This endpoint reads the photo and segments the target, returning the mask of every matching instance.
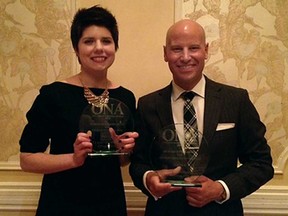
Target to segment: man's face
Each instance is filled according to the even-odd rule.
[[[198,26],[194,27],[193,25],[181,25],[179,26],[175,26],[167,35],[166,45],[164,48],[164,60],[168,63],[170,70],[173,74],[173,78],[176,84],[184,89],[189,90],[191,89],[198,83],[202,76],[202,72],[205,65],[205,60],[207,59],[208,49],[208,44],[205,43],[205,37],[203,32],[199,30]]]

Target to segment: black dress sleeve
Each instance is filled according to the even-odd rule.
[[[26,117],[28,122],[25,127],[23,131],[22,135],[20,139],[20,152],[29,152],[33,153],[40,152],[44,152],[47,148],[49,144],[49,140],[51,137],[51,133],[53,126],[54,118],[52,114],[56,112],[53,109],[54,105],[53,104],[53,95],[47,86],[43,86],[40,90],[40,94],[36,98],[32,106],[28,112],[27,111]]]

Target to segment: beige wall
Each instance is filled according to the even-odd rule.
[[[144,1],[138,0],[104,0],[100,1],[86,0],[81,0],[78,4],[84,7],[93,5],[94,4],[99,4],[110,9],[117,19],[119,24],[120,38],[120,48],[118,52],[116,61],[110,71],[110,77],[125,86],[133,90],[137,98],[142,95],[166,84],[170,81],[170,74],[166,65],[163,60],[162,47],[164,43],[165,35],[167,29],[174,21],[174,0],[151,0]]]
[[[77,8],[88,7],[98,3],[111,10],[118,20],[120,33],[120,48],[117,53],[116,60],[109,72],[109,78],[132,90],[138,98],[142,95],[168,84],[171,78],[167,65],[163,60],[162,48],[167,28],[174,22],[175,11],[174,0],[84,0],[56,1],[57,5],[49,5],[49,1],[26,1],[24,6],[19,0],[11,4],[1,3],[0,15],[5,18],[0,20],[0,36],[1,40],[0,51],[0,157],[0,215],[32,215],[37,204],[41,175],[25,173],[19,170],[18,159],[18,141],[25,122],[25,114],[30,107],[41,85],[51,82],[56,79],[61,79],[78,72],[78,68],[76,59],[71,48],[68,32],[72,16]],[[240,45],[254,38],[252,34],[266,28],[257,21],[262,17],[270,18],[266,23],[277,20],[276,27],[272,25],[271,29],[258,39],[265,44],[264,38],[269,39],[271,44],[269,52],[276,52],[265,59],[267,65],[276,64],[281,67],[270,68],[267,74],[257,68],[259,73],[257,77],[248,73],[241,74],[235,59],[219,64],[219,56],[215,55],[209,59],[207,71],[208,76],[219,81],[247,88],[255,102],[256,107],[260,110],[261,117],[268,126],[268,133],[271,144],[276,171],[274,179],[254,194],[244,200],[245,205],[249,212],[255,211],[263,215],[269,212],[288,213],[287,205],[288,191],[288,168],[287,164],[288,152],[288,128],[287,83],[288,70],[287,63],[283,58],[287,57],[287,25],[280,17],[285,17],[279,8],[287,8],[286,4],[277,8],[274,4],[269,5],[263,1],[255,6],[248,0],[245,9],[248,16],[252,16],[256,24],[249,26],[250,32],[239,39]],[[135,189],[125,167],[123,171],[129,209],[134,212],[144,208],[145,197]],[[185,14],[191,13],[191,7],[185,8],[176,4],[178,18]],[[217,36],[209,34],[210,50],[213,54],[217,53],[217,43],[212,43]],[[40,16],[40,22],[37,29],[34,21],[36,16]],[[283,102],[278,104],[267,104],[273,99]],[[227,7],[223,4],[216,6],[213,10]],[[213,32],[213,25],[208,25],[204,18],[209,31]],[[232,45],[227,42],[226,55]],[[273,61],[272,57],[279,56],[279,62]],[[209,16],[208,20],[213,23],[216,19]],[[234,55],[245,54],[245,50]],[[204,14],[194,13],[196,17]],[[273,93],[266,96],[265,91]],[[286,2],[276,0],[280,4]],[[40,8],[47,8],[41,12]],[[250,64],[242,61],[244,65]],[[188,0],[186,4],[193,2]],[[250,20],[246,17],[246,23]],[[192,1],[199,3],[203,1]]]

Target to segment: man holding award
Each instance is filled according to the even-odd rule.
[[[145,216],[173,216],[224,215],[243,216],[243,210],[241,199],[255,191],[273,177],[273,171],[270,149],[264,136],[266,129],[248,95],[246,90],[217,83],[203,75],[203,70],[208,54],[208,43],[206,43],[204,29],[197,23],[191,20],[185,19],[174,24],[168,29],[164,49],[164,59],[168,64],[174,80],[164,88],[140,98],[138,102],[138,119],[137,130],[139,134],[139,138],[136,143],[129,170],[135,185],[145,193],[148,197]]]

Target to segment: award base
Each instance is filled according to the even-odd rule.
[[[188,183],[184,181],[178,180],[166,180],[165,183],[170,183],[172,186],[177,187],[202,187],[202,184],[200,183]]]
[[[97,151],[99,152],[94,152],[88,153],[88,156],[91,157],[106,156],[113,156],[124,155],[128,155],[128,153],[121,152],[117,151]]]

